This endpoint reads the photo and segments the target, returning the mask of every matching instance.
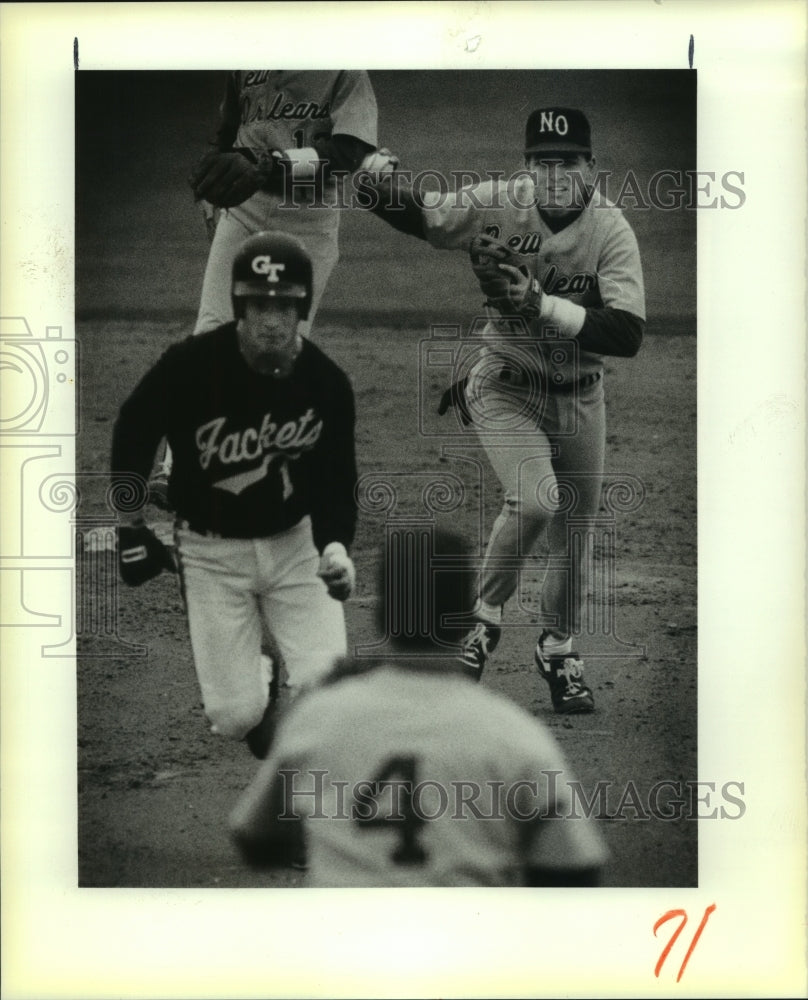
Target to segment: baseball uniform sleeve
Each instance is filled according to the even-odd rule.
[[[428,192],[423,195],[423,222],[425,237],[432,246],[441,249],[468,249],[474,236],[482,227],[484,213],[500,204],[501,191],[499,185],[489,181],[481,184],[465,187],[455,192]]]
[[[240,120],[238,100],[238,86],[237,73],[229,72],[226,79],[225,92],[220,107],[220,119],[217,131],[215,145],[222,151],[231,149],[236,139]]]
[[[334,88],[330,111],[333,135],[340,134],[350,135],[367,143],[374,148],[378,145],[377,133],[377,124],[378,114],[376,98],[367,72],[343,70],[339,75]]]
[[[633,357],[639,349],[644,334],[645,302],[642,266],[636,237],[620,212],[615,215],[615,222],[604,243],[597,266],[598,287],[603,308],[591,307],[587,309],[577,340],[583,349],[594,354],[627,357]],[[613,207],[602,211],[619,211]]]
[[[363,141],[348,135],[340,134],[335,134],[323,144],[319,151],[322,158],[327,161],[326,174],[336,171],[346,171],[353,173],[358,169],[364,158],[374,147]]]
[[[598,261],[597,272],[599,290],[604,306],[625,311],[643,320],[645,319],[645,301],[643,277],[639,249],[635,235],[620,213],[615,225],[605,241]]]
[[[543,873],[544,884],[550,884],[554,879],[561,882],[568,878],[572,884],[576,872],[589,874],[599,871],[608,859],[608,853],[593,820],[575,809],[569,784],[575,780],[560,751],[553,761],[546,757],[540,769],[535,770],[534,774],[541,774],[545,780],[546,799],[538,816],[525,827],[525,849],[524,865],[526,872]]]
[[[489,209],[496,201],[498,188],[491,182],[453,192],[423,192],[415,189],[403,175],[397,174],[376,183],[365,179],[359,188],[360,205],[369,209],[398,231],[428,241],[433,247],[441,249],[468,248],[474,235],[482,226],[479,210]]]
[[[173,375],[178,362],[181,345],[173,345],[144,376],[121,407],[113,429],[111,456],[111,467],[113,486],[120,474],[135,473],[147,481],[158,445],[168,429],[171,400],[176,396],[176,385]]]
[[[515,757],[519,762],[513,772],[513,787],[524,785],[524,803],[514,798],[514,808],[519,817],[523,869],[533,884],[558,885],[591,884],[608,858],[606,848],[594,821],[576,808],[572,798],[571,785],[575,783],[575,776],[558,744],[550,732],[535,720],[514,715],[509,726],[509,737],[513,742]]]
[[[556,802],[554,808],[550,805],[550,816],[538,819],[534,823],[535,829],[531,846],[526,850],[525,869],[534,884],[574,884],[580,874],[584,875],[587,883],[594,883],[608,856],[600,836],[596,833],[593,820],[579,813],[571,814],[567,802]]]
[[[355,402],[353,392],[347,377],[338,369],[337,387],[331,396],[324,432],[317,446],[318,478],[312,502],[312,530],[314,543],[320,553],[330,542],[339,541],[349,550],[354,538],[357,518],[355,491],[357,480],[357,468],[355,450]]]

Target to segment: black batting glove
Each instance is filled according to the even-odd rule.
[[[176,568],[172,556],[168,549],[144,523],[136,525],[122,525],[117,528],[118,565],[121,578],[128,586],[138,586],[159,575],[164,569],[174,572]]]

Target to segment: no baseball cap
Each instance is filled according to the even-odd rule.
[[[575,108],[553,106],[534,110],[527,119],[525,138],[525,153],[576,152],[589,154],[591,150],[591,131],[589,122],[583,112]]]
[[[381,635],[387,633],[392,642],[403,651],[409,649],[456,650],[462,639],[473,604],[472,586],[474,561],[469,544],[461,535],[440,528],[427,540],[406,534],[404,538],[388,538],[383,557],[378,566],[377,592],[380,596],[376,613],[376,627]],[[459,618],[460,624],[449,623]]]

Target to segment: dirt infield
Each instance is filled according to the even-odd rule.
[[[532,667],[534,581],[526,576],[484,683],[514,698],[553,728],[577,773],[587,808],[612,816],[603,823],[613,858],[605,877],[608,886],[691,886],[697,883],[697,838],[693,796],[686,783],[696,779],[696,226],[692,210],[645,210],[628,202],[625,211],[641,246],[648,313],[647,338],[636,359],[606,361],[608,496],[598,568],[614,612],[609,641],[588,632],[580,644],[598,706],[595,715],[563,720],[551,714],[546,692]],[[297,872],[257,877],[241,868],[226,836],[224,819],[255,767],[245,748],[210,736],[201,708],[176,578],[166,575],[137,591],[118,588],[109,554],[83,554],[79,578],[78,738],[79,876],[81,886],[192,887],[303,884]],[[202,219],[188,189],[187,176],[213,128],[223,83],[221,72],[87,72],[76,75],[76,293],[80,430],[77,459],[84,517],[110,518],[104,497],[112,424],[119,405],[146,369],[168,345],[191,331],[208,247]],[[437,339],[467,332],[479,294],[464,254],[439,252],[392,229],[368,212],[347,210],[341,221],[340,256],[318,313],[314,337],[350,374],[357,394],[357,452],[366,495],[376,481],[394,483],[399,496],[394,514],[423,514],[424,488],[434,483],[445,504],[459,488],[464,502],[433,517],[438,527],[446,521],[483,545],[500,502],[500,490],[470,431],[434,411],[452,373],[428,352],[431,330],[443,323]],[[396,151],[410,170],[514,170],[520,166],[526,108],[555,103],[585,107],[592,122],[599,168],[612,172],[612,196],[630,168],[642,189],[661,172],[695,167],[695,75],[685,72],[521,71],[373,72],[381,142]],[[359,586],[346,607],[350,642],[362,644],[372,637],[375,565],[385,537],[387,512],[367,500],[360,515],[355,551]]]
[[[697,694],[696,651],[695,337],[650,335],[636,359],[607,363],[608,439],[606,484],[629,475],[641,481],[646,494],[636,510],[615,515],[615,632],[622,641],[645,649],[626,648],[628,655],[587,656],[587,676],[598,705],[594,715],[563,719],[552,715],[544,686],[532,668],[531,581],[527,578],[484,682],[518,701],[552,728],[574,766],[586,800],[611,817],[602,824],[613,857],[604,881],[607,886],[691,886],[697,884],[697,833],[686,783],[696,779]],[[111,639],[86,618],[78,658],[79,780],[79,877],[81,886],[184,887],[296,886],[306,883],[294,870],[258,876],[242,868],[226,836],[225,816],[256,766],[244,747],[210,735],[200,704],[176,577],[165,575],[141,589],[99,590],[99,573],[112,588],[109,567],[85,554],[80,583],[88,606],[95,591],[117,607],[117,638]],[[417,507],[424,483],[449,472],[463,479],[465,465],[443,454],[471,443],[450,416],[438,419],[433,411],[446,380],[422,367],[424,331],[412,328],[322,324],[318,338],[351,374],[357,395],[360,476],[400,474],[402,510]],[[106,470],[111,428],[119,404],[151,361],[186,330],[180,323],[116,321],[80,323],[82,419],[78,465],[85,472]],[[350,643],[372,639],[374,566],[384,538],[386,514],[361,513],[356,545],[358,590],[346,607]],[[445,516],[472,536],[489,525],[499,504],[498,487],[486,467],[482,483],[466,481],[468,503]],[[86,476],[85,512],[105,513],[103,477]],[[599,636],[583,636],[583,654],[605,648]],[[384,380],[380,382],[377,358],[384,350]]]

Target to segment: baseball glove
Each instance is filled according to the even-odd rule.
[[[485,233],[478,233],[472,240],[469,251],[472,268],[489,305],[502,309],[511,307],[510,292],[511,276],[499,269],[501,264],[507,264],[518,269],[527,276],[529,272],[523,260],[501,241]]]
[[[450,407],[455,407],[463,426],[471,425],[471,417],[468,407],[465,394],[468,377],[462,377],[443,392],[438,407],[438,415],[443,416]]]
[[[225,151],[214,150],[203,156],[189,178],[189,182],[196,199],[206,201],[215,206],[222,208],[235,207],[267,185],[274,163],[272,156],[257,160],[252,152],[246,149]]]
[[[133,526],[119,525],[117,533],[119,573],[123,582],[130,586],[138,586],[157,576],[165,569],[175,571],[174,561],[168,549],[145,524]]]

